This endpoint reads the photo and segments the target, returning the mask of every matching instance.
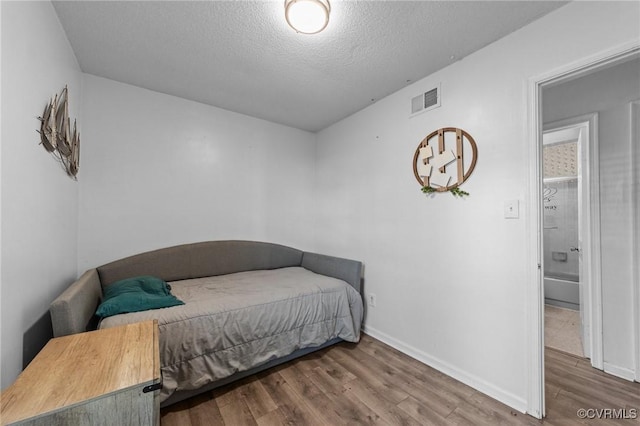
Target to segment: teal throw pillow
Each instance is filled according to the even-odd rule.
[[[170,293],[170,287],[165,281],[153,276],[139,276],[118,281],[105,287],[103,291],[103,300],[96,312],[96,315],[103,318],[119,314],[149,310],[181,305],[185,304]]]

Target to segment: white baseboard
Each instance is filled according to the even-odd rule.
[[[627,368],[616,366],[606,362],[604,362],[604,372],[629,381],[634,382],[635,380],[635,371]]]
[[[462,370],[411,346],[385,333],[370,327],[364,327],[363,331],[367,334],[381,341],[411,357],[455,379],[521,412],[526,414],[527,402],[526,400],[501,389],[479,377]]]

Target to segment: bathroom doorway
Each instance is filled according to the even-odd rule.
[[[590,216],[589,207],[597,196],[590,186],[590,151],[597,151],[597,137],[590,135],[590,129],[597,126],[597,115],[591,115],[548,124],[543,133],[542,165],[543,179],[543,247],[545,318],[545,345],[582,358],[591,358],[591,332],[592,279],[589,268],[584,268],[585,260],[593,257],[593,237],[590,233]]]
[[[530,83],[531,115],[531,202],[534,207],[530,221],[532,239],[531,252],[535,254],[536,264],[532,264],[528,323],[531,327],[529,369],[529,413],[539,418],[545,416],[545,401],[560,405],[559,393],[545,393],[546,372],[555,387],[563,387],[562,373],[545,371],[545,354],[558,353],[545,343],[545,309],[544,272],[550,272],[545,263],[562,263],[564,249],[554,249],[544,254],[545,238],[554,225],[544,221],[545,211],[544,188],[553,182],[553,177],[543,175],[544,134],[589,122],[588,140],[575,148],[579,154],[589,149],[588,158],[579,158],[580,175],[574,181],[584,184],[578,194],[591,197],[590,201],[579,200],[579,228],[578,246],[567,245],[567,262],[573,246],[578,256],[578,297],[580,313],[579,333],[584,355],[590,359],[575,359],[583,367],[590,365],[610,375],[630,381],[638,380],[640,365],[640,267],[635,266],[640,248],[637,231],[640,182],[637,178],[638,150],[636,142],[639,128],[633,112],[640,101],[640,87],[637,83],[640,70],[640,45],[636,44],[614,49],[601,55],[531,79]],[[591,190],[584,190],[587,183]]]

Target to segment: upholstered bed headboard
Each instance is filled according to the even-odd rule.
[[[146,275],[156,276],[166,281],[174,281],[262,269],[273,269],[302,265],[303,251],[280,245],[262,242],[244,241],[211,241],[176,246],[143,253],[112,262],[97,268],[102,285],[105,286],[122,279],[135,276]]]

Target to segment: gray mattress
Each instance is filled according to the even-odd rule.
[[[291,267],[271,270],[262,270],[171,282],[172,291],[185,305],[162,309],[118,315],[104,319],[99,326],[103,328],[152,319],[158,319],[160,335],[160,352],[163,383],[160,400],[164,401],[177,391],[197,389],[238,372],[244,371],[289,354],[299,349],[318,346],[334,338],[358,342],[363,314],[361,295],[344,281],[311,272],[301,267]]]

